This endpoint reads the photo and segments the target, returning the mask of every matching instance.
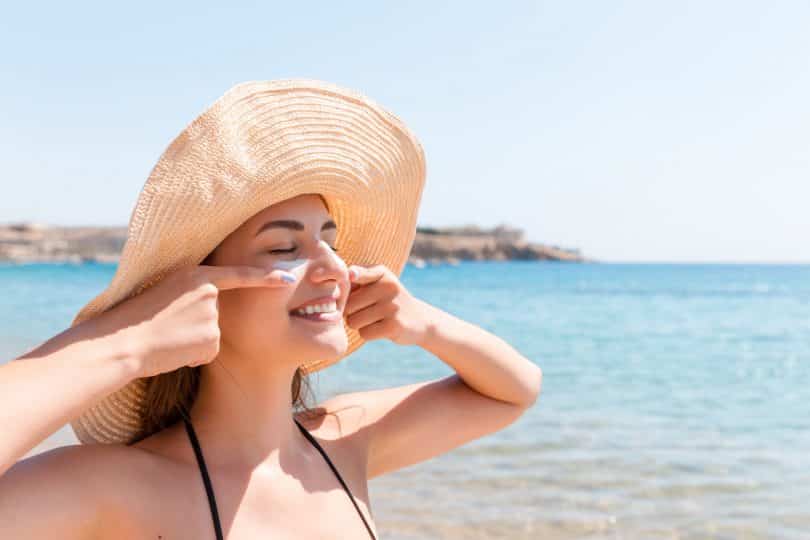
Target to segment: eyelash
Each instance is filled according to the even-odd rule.
[[[289,253],[296,250],[298,248],[291,248],[287,249],[268,250],[268,253],[274,254],[277,253]],[[330,247],[334,252],[338,252],[338,249],[334,247],[330,246]]]

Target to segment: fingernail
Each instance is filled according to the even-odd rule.
[[[295,275],[287,272],[282,272],[281,274],[281,278],[285,281],[291,283],[295,282],[297,279]]]

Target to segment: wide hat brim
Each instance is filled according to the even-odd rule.
[[[80,310],[70,326],[89,320],[138,294],[179,268],[197,265],[229,234],[262,209],[297,195],[316,192],[324,197],[337,227],[336,245],[347,265],[385,265],[399,277],[405,266],[415,237],[417,216],[426,175],[424,152],[419,142],[401,120],[361,93],[330,83],[309,78],[243,82],[230,89],[195,119],[167,147],[145,183],[130,217],[127,236],[115,274],[107,287]],[[138,378],[100,400],[70,423],[81,443],[127,443],[140,429],[147,378]],[[366,342],[355,329],[345,325],[349,349],[340,357],[301,366],[306,374],[321,370],[351,354]]]

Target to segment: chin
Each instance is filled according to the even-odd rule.
[[[321,360],[341,357],[348,349],[348,340],[342,327],[337,331],[333,331],[307,337],[302,339],[300,345],[300,349],[307,351],[306,357]]]

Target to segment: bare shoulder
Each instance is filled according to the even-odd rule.
[[[330,452],[337,452],[345,456],[345,460],[364,461],[367,442],[365,438],[366,432],[361,429],[363,410],[360,406],[344,399],[340,399],[341,395],[323,401],[308,411],[302,411],[294,413],[294,418]]]
[[[127,490],[126,481],[131,475],[122,473],[146,466],[145,453],[122,445],[89,444],[58,447],[19,461],[0,477],[0,538],[54,537],[72,539],[92,538],[101,533],[110,517],[116,513],[118,500],[116,494]]]

